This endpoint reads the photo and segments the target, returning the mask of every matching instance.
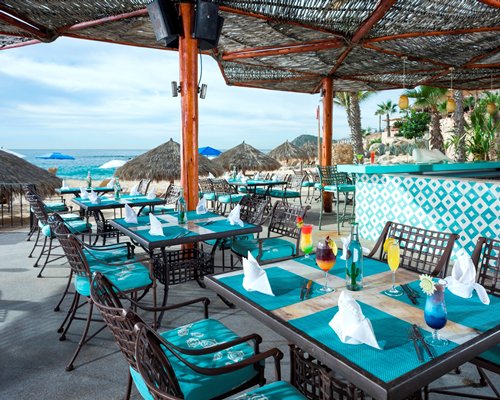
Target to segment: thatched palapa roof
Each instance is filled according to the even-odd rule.
[[[115,175],[121,179],[135,180],[144,178],[155,181],[179,179],[181,175],[180,152],[180,145],[171,139],[169,141],[129,161],[123,166],[116,170]],[[214,161],[212,161],[203,156],[199,155],[198,161],[199,163],[199,176],[206,176],[211,172],[215,177],[220,175],[224,172],[219,165]]]
[[[218,47],[209,52],[217,62],[228,85],[307,93],[319,93],[323,77],[333,77],[336,91],[378,90],[427,85],[450,88],[450,67],[454,67],[453,84],[454,89],[487,89],[500,87],[500,3],[495,0],[288,0],[213,0],[220,5],[219,14],[225,19]],[[146,7],[150,0],[109,0],[103,1],[75,0],[9,0],[0,5],[0,50],[54,40],[61,36],[160,49],[166,49],[162,43],[156,41]],[[407,57],[406,74],[403,74],[403,57]],[[177,6],[180,0],[172,0]]]
[[[279,161],[284,161],[287,163],[290,161],[307,160],[308,156],[304,150],[298,147],[291,143],[287,139],[287,141],[278,146],[271,151],[268,155],[269,156]]]
[[[244,170],[269,171],[281,168],[281,164],[273,158],[263,153],[257,149],[243,142],[240,145],[236,146],[231,149],[224,152],[217,158],[217,162],[223,167],[228,170],[230,170],[234,167]]]
[[[37,192],[44,196],[54,194],[54,189],[61,187],[62,181],[51,173],[30,163],[16,156],[0,150],[0,191],[3,193],[15,193],[22,194],[21,184],[35,184]]]

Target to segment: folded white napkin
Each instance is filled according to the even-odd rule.
[[[148,191],[146,198],[149,200],[152,200],[156,198],[156,189],[157,188],[153,187]]]
[[[132,196],[136,196],[140,194],[138,191],[138,185],[134,185],[131,189],[130,191],[130,195]]]
[[[149,234],[155,236],[165,236],[160,222],[157,217],[155,217],[151,212],[149,215],[150,221],[150,225],[151,227],[149,231]]]
[[[256,174],[255,172],[254,179],[255,180],[259,180],[260,178],[260,174],[258,171]]]
[[[463,298],[471,298],[474,290],[475,290],[481,302],[487,305],[491,302],[484,287],[475,281],[476,279],[476,270],[471,258],[463,248],[457,254],[458,258],[454,265],[450,276],[446,277],[447,285],[446,287],[454,294]]]
[[[89,195],[85,188],[81,187],[80,188],[80,198],[84,200],[87,199],[89,199]]]
[[[245,176],[244,175],[241,179],[241,182],[245,184],[248,182],[248,178]]]
[[[107,183],[106,187],[109,188],[114,188],[115,180],[115,178],[113,178]]]
[[[240,218],[241,205],[240,207],[239,203],[229,214],[227,218],[227,219],[231,225],[233,225],[237,224],[241,227],[245,226],[244,225],[243,221]]]
[[[329,325],[335,332],[343,343],[350,344],[366,344],[377,349],[381,349],[376,339],[371,322],[369,319],[364,316],[359,305],[345,289],[339,296],[338,305],[339,310],[332,319],[329,324]]]
[[[206,199],[204,195],[199,201],[197,205],[196,210],[197,215],[199,215],[207,213]]]
[[[215,178],[213,174],[209,172],[208,177],[210,179],[214,179]]]
[[[239,171],[236,177],[237,180],[240,180],[245,176],[240,172]]]
[[[88,198],[93,204],[97,204],[100,203],[100,199],[98,195],[91,189],[90,193],[88,194]]]
[[[137,214],[128,204],[125,204],[125,222],[137,224],[138,223]]]
[[[280,181],[279,180],[279,176],[277,175],[273,175],[271,180],[274,182]]]
[[[65,180],[62,180],[61,190],[62,189],[67,189],[69,188],[66,184]]]
[[[269,295],[274,296],[273,292],[268,279],[266,271],[261,267],[249,251],[248,254],[248,258],[243,258],[242,263],[244,275],[243,282],[243,288],[248,291],[257,291]]]

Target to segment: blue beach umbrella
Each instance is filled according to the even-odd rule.
[[[207,147],[203,147],[199,148],[199,154],[209,157],[210,156],[216,157],[220,155],[222,152],[216,149],[209,146],[205,146]]]
[[[41,159],[50,159],[69,160],[73,160],[76,158],[70,155],[63,154],[59,152],[52,152],[50,153],[45,154],[41,155],[35,157]]]

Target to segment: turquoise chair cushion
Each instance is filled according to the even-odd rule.
[[[293,256],[295,253],[295,244],[281,238],[265,238],[262,247],[262,261],[270,260],[278,258]],[[259,253],[258,239],[253,239],[249,240],[242,240],[234,241],[230,249],[240,256],[247,257],[249,251],[256,259]]]
[[[243,193],[248,193],[248,189],[246,187],[242,186],[238,187],[238,192]]]
[[[246,194],[233,194],[231,195],[222,195],[218,196],[217,200],[221,203],[238,203],[242,198],[246,196]]]
[[[251,380],[256,376],[257,372],[252,365],[233,372],[221,375],[211,376],[200,374],[192,370],[180,361],[170,352],[170,351],[164,350],[174,370],[185,400],[205,400],[217,397]],[[210,319],[206,319],[161,333],[166,340],[179,347],[189,349],[199,349],[230,341],[239,338],[236,334],[218,321]],[[196,356],[181,354],[186,360],[200,367],[209,368],[216,368],[235,363],[254,355],[253,347],[245,342],[236,346],[214,353]],[[131,375],[138,390],[144,399],[148,400],[152,398],[140,374],[132,368],[130,368]]]
[[[50,213],[53,212],[57,212],[66,211],[69,209],[68,208],[65,203],[61,202],[47,202],[49,203],[45,203],[45,210]]]
[[[288,191],[282,190],[272,190],[270,191],[270,195],[271,197],[284,198],[300,198],[300,192],[296,191],[286,190]]]
[[[66,214],[59,214],[61,218],[65,221],[80,220],[81,220],[81,217],[77,214],[72,213],[68,213]]]
[[[241,400],[261,399],[274,400],[303,400],[308,399],[300,393],[297,389],[290,384],[286,382],[282,381],[277,381],[254,390],[250,392],[245,393],[237,397],[236,399]]]
[[[255,235],[251,234],[246,234],[244,235],[240,235],[233,237],[228,238],[224,238],[221,242],[220,248],[228,249],[230,248],[233,241],[234,240],[246,240],[253,239]],[[214,246],[216,242],[216,239],[211,239],[203,242],[211,246]]]
[[[105,265],[96,263],[91,266],[91,272],[100,271],[121,291],[128,291],[136,288],[140,288],[151,284],[152,282],[149,275],[149,271],[142,263],[133,263],[114,267],[114,266]],[[74,282],[75,290],[80,294],[88,297],[90,294],[90,281],[86,276],[76,275]]]
[[[341,184],[339,185],[328,185],[324,187],[324,190],[328,192],[336,192],[337,190],[340,192],[355,192],[355,185],[347,184]]]
[[[205,197],[206,200],[210,201],[214,201],[216,200],[216,196],[215,193],[205,193],[201,196]]]
[[[159,214],[174,213],[175,211],[175,206],[173,205],[159,205],[161,206],[156,206],[155,205],[153,214]],[[148,206],[146,206],[141,210],[140,215],[147,215],[151,212],[151,208]]]
[[[320,182],[315,182],[314,184],[314,188],[320,190],[322,190],[322,187]]]
[[[72,233],[76,233],[77,234],[89,231],[91,230],[91,224],[87,224],[85,221],[78,219],[80,220],[75,220],[65,221],[65,224]],[[52,233],[49,225],[48,224],[44,225],[39,220],[39,227],[41,228],[42,234],[46,236],[47,237],[51,237]]]
[[[117,247],[106,249],[100,250],[90,249],[86,248],[83,250],[89,264],[90,265],[97,263],[99,260],[107,263],[111,262],[116,261],[127,259],[128,255],[128,250],[126,246]]]
[[[313,182],[305,181],[303,182],[302,183],[302,187],[314,187],[315,185],[315,183]]]

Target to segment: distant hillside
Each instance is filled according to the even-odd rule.
[[[317,137],[312,135],[303,134],[294,139],[291,143],[299,147],[301,147],[307,143],[309,142],[313,142],[311,143],[316,146],[317,144]]]

